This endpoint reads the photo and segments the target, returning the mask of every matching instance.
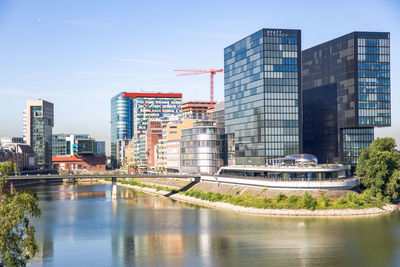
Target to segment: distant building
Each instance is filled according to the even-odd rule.
[[[38,100],[27,100],[26,104],[26,108],[24,112],[24,139],[26,144],[31,146],[33,150],[37,156],[37,163],[40,168],[45,169],[50,169],[52,166],[52,129],[54,125],[54,105],[51,103],[40,99]]]
[[[229,46],[224,49],[225,118],[226,134],[234,135],[235,151],[235,165],[266,165],[270,160],[301,152],[302,142],[301,85],[301,31],[285,29],[261,29],[253,34]]]
[[[15,144],[23,144],[24,142],[23,137],[1,137],[0,140],[0,145],[4,145],[12,143]]]
[[[208,118],[208,114],[207,111],[212,108],[213,108],[215,103],[210,102],[196,101],[190,101],[182,104],[182,118],[187,119],[191,119],[204,120]]]
[[[61,157],[53,156],[53,164],[55,169],[62,170],[76,170],[83,171],[81,170],[94,171],[106,171],[106,156],[82,155],[74,155],[76,156],[65,157]]]
[[[96,155],[99,156],[103,155],[104,157],[106,154],[106,145],[105,141],[96,141]]]
[[[304,105],[304,152],[315,154],[322,163],[334,163],[338,162],[355,167],[359,155],[362,149],[368,147],[374,139],[374,127],[387,127],[391,125],[390,80],[390,34],[386,32],[353,32],[305,50],[302,54],[303,62],[303,72],[302,81]]]
[[[222,141],[221,143],[222,128],[217,127],[215,121],[201,121],[193,122],[193,127],[187,129],[183,129],[182,132],[180,155],[181,162],[180,171],[184,173],[203,173],[212,174],[217,172],[220,167],[224,165],[224,160],[222,154]]]
[[[53,156],[71,156],[77,153],[77,139],[86,139],[91,137],[87,134],[56,134],[52,135],[52,152]]]
[[[182,112],[182,94],[178,93],[128,93],[124,92],[114,96],[111,100],[111,156],[114,167],[119,167],[123,158],[120,152],[122,148],[118,145],[122,143],[118,140],[133,139],[140,139],[141,135],[146,135],[148,121],[155,120],[163,120],[166,118],[176,116],[181,116]],[[142,141],[139,140],[135,140],[138,144]],[[145,150],[145,147],[139,147]]]
[[[148,121],[148,126],[146,140],[146,147],[147,163],[147,167],[150,168],[154,168],[156,167],[155,162],[155,147],[158,143],[159,139],[163,138],[162,137],[162,122],[160,121],[150,121],[149,123]]]
[[[5,143],[0,146],[0,162],[9,161],[16,163],[20,172],[28,171],[37,169],[36,158],[35,154],[31,146],[19,143]]]
[[[71,156],[79,154],[97,154],[97,143],[95,139],[90,137],[88,134],[56,134],[52,136],[52,152],[54,156]],[[105,144],[103,147],[104,148]]]
[[[156,146],[156,165],[157,169],[167,172],[180,172],[180,146],[182,131],[184,129],[191,128],[196,120],[192,119],[184,119],[182,120],[174,120],[163,122],[162,127],[162,137],[159,142]]]

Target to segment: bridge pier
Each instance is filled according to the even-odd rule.
[[[116,177],[112,177],[112,199],[116,199],[117,197],[117,179]]]

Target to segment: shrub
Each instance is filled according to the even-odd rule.
[[[286,199],[287,197],[285,194],[281,193],[279,193],[275,198],[276,202],[278,203]]]
[[[338,200],[338,204],[341,204],[342,205],[347,203],[346,199],[344,197],[340,197]]]
[[[307,192],[306,191],[302,198],[302,200],[303,208],[311,210],[315,210],[317,204],[315,199]]]
[[[330,206],[330,202],[329,198],[328,198],[324,195],[318,200],[320,200],[319,203],[320,201],[320,206],[323,208],[328,208]]]
[[[287,202],[287,207],[290,208],[295,208],[298,204],[298,202],[300,198],[298,195],[292,195],[288,197]]]

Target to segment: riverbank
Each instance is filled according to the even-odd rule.
[[[140,186],[141,182],[136,185],[129,184],[118,182],[117,185],[131,188],[138,191],[168,197],[172,199],[180,201],[212,208],[232,211],[247,214],[266,216],[295,216],[318,217],[339,217],[362,216],[369,216],[387,214],[399,210],[399,205],[388,205],[386,204],[381,207],[358,208],[334,209],[318,209],[314,210],[304,209],[268,208],[260,208],[237,205],[225,202],[205,200],[177,192],[180,188],[184,187],[185,181],[170,179],[170,180],[159,182],[155,181],[147,182],[147,187]],[[202,188],[211,186],[206,182],[200,182],[194,186]],[[246,187],[242,187],[240,191],[237,191],[238,194],[246,191]],[[190,182],[186,182],[187,185]]]

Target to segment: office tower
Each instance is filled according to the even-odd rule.
[[[27,100],[26,104],[26,108],[24,112],[24,133],[23,137],[27,145],[30,145],[37,156],[37,164],[40,168],[45,169],[50,169],[52,165],[52,129],[54,125],[54,107],[52,103],[40,99],[38,100]]]
[[[304,152],[315,154],[322,163],[333,163],[338,162],[355,166],[362,149],[369,146],[374,138],[374,127],[386,127],[391,125],[390,90],[390,34],[385,32],[354,32],[302,51],[303,64],[302,69],[302,79],[304,106]]]
[[[261,29],[255,33],[229,46],[224,49],[225,117],[226,134],[234,135],[235,149],[235,165],[264,165],[270,163],[272,159],[281,158],[287,155],[301,152],[302,145],[301,130],[301,92],[300,88],[301,74],[301,30],[273,29]]]
[[[133,138],[137,144],[137,151],[141,150],[145,151],[145,144],[143,147],[139,144],[144,141],[139,138],[146,134],[148,121],[153,120],[161,120],[175,116],[181,116],[182,110],[182,94],[178,93],[129,93],[123,92],[111,98],[111,153],[112,163],[114,167],[119,167],[124,157],[123,147],[127,144],[125,140]]]

